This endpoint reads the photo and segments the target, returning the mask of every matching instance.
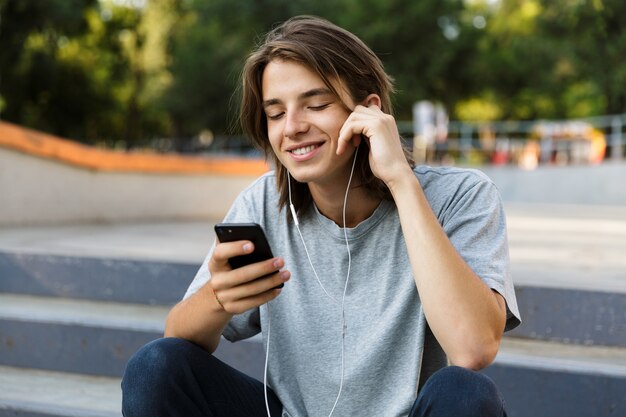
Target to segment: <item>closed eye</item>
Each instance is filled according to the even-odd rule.
[[[284,114],[284,112],[280,112],[282,113],[272,114],[266,114],[267,118],[270,120],[279,120]]]
[[[309,110],[310,109],[314,111],[320,111],[326,108],[331,104],[329,103],[325,103],[327,104],[324,104],[316,106],[309,106]]]

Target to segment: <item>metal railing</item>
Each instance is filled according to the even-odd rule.
[[[412,122],[403,121],[398,123],[399,130],[413,148],[416,161],[437,164],[515,164],[525,168],[532,168],[540,164],[591,164],[611,160],[623,160],[626,147],[626,114],[563,120],[508,121],[486,122],[472,122],[450,121],[445,128],[447,133],[443,138],[426,141],[412,134]]]

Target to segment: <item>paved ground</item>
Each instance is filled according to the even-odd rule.
[[[626,293],[626,207],[506,204],[513,275],[516,283],[566,287],[584,289],[596,288]],[[0,228],[0,250],[79,256],[161,260],[200,264],[214,239],[213,220],[204,222],[76,225],[45,227]]]

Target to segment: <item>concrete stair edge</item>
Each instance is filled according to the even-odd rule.
[[[0,365],[0,416],[8,415],[29,416],[98,417],[121,417],[121,391],[119,379],[99,376],[91,376],[62,372],[46,371],[38,369],[9,367]]]

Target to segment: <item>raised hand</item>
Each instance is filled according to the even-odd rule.
[[[377,104],[378,100],[375,94],[368,96],[369,106],[357,105],[347,119],[339,133],[337,155],[342,154],[351,145],[356,147],[363,139],[367,141],[370,148],[369,161],[373,174],[389,186],[407,174],[413,175],[404,153],[394,117],[383,112]]]

